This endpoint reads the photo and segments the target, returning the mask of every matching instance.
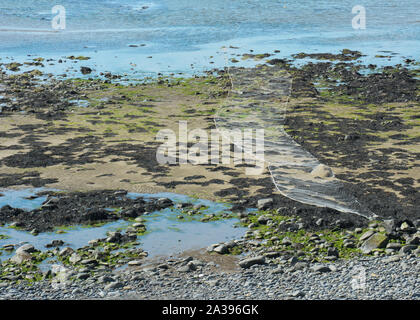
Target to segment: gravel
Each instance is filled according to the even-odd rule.
[[[165,264],[166,268],[150,266],[143,268],[127,268],[118,272],[104,271],[99,274],[79,280],[71,280],[60,282],[55,279],[36,282],[29,286],[23,283],[0,284],[0,299],[63,300],[108,299],[157,299],[161,300],[196,299],[202,300],[223,299],[243,300],[248,299],[266,300],[279,299],[327,300],[334,299],[367,299],[394,300],[399,299],[420,300],[420,259],[413,255],[405,255],[392,259],[385,257],[367,257],[350,260],[340,260],[325,265],[303,264],[298,268],[294,268],[287,262],[282,265],[269,262],[263,265],[253,265],[246,269],[225,271],[211,263],[201,263],[197,260],[185,259],[170,259]],[[181,266],[188,266],[181,271]]]

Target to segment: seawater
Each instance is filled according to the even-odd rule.
[[[8,62],[12,56],[15,60],[31,59],[26,55],[57,59],[72,55],[91,56],[91,60],[77,63],[47,65],[43,70],[57,74],[80,75],[78,65],[92,66],[97,74],[102,71],[139,76],[154,76],[158,73],[175,73],[192,74],[231,64],[229,58],[253,50],[257,53],[280,50],[276,57],[285,57],[298,52],[337,52],[344,48],[359,50],[368,55],[365,62],[381,64],[394,64],[406,58],[419,58],[420,19],[418,15],[420,4],[418,0],[385,1],[373,0],[363,4],[366,10],[366,30],[354,30],[352,25],[354,1],[346,0],[327,1],[295,0],[237,0],[233,1],[215,0],[160,0],[150,1],[128,0],[62,0],[58,3],[66,9],[66,29],[55,33],[51,26],[53,15],[50,9],[56,4],[48,0],[0,0],[0,56],[3,62]],[[375,54],[396,53],[389,59],[376,59]],[[247,66],[251,61],[235,64]]]
[[[181,211],[173,207],[154,212],[144,216],[147,234],[138,237],[139,247],[148,252],[150,257],[175,255],[184,251],[204,248],[212,244],[242,238],[246,228],[236,226],[239,220],[235,218],[210,222],[203,222],[195,220],[187,220],[183,221],[176,218]],[[76,249],[88,245],[88,241],[106,237],[108,231],[115,231],[129,227],[133,223],[123,220],[111,222],[99,227],[74,226],[65,229],[65,233],[47,232],[41,233],[35,236],[28,232],[11,228],[7,225],[0,227],[0,235],[5,235],[9,238],[0,240],[0,249],[3,245],[12,244],[18,246],[25,243],[30,243],[40,250],[46,250],[45,245],[54,240],[63,240],[66,246]],[[0,190],[0,208],[5,205],[30,210],[37,208],[46,200],[46,196],[36,196],[37,193],[47,189],[40,188],[36,189],[8,190]],[[196,205],[202,205],[207,207],[199,217],[205,214],[220,214],[229,211],[231,205],[202,199],[191,198],[187,196],[170,193],[147,194],[129,193],[128,197],[135,198],[139,197],[150,198],[168,197],[176,203],[186,202]],[[0,260],[10,258],[14,252],[1,251]]]

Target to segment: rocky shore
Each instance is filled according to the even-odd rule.
[[[118,232],[109,233],[107,238],[90,240],[87,246],[75,250],[66,246],[63,241],[54,240],[42,251],[28,243],[17,247],[12,244],[3,246],[2,251],[15,253],[11,258],[3,261],[0,267],[0,297],[5,299],[245,299],[420,299],[418,290],[420,243],[420,220],[410,221],[385,220],[371,222],[363,228],[340,225],[342,221],[337,219],[332,225],[319,217],[315,224],[317,228],[306,225],[301,217],[283,215],[281,209],[267,208],[272,202],[265,198],[259,201],[260,210],[248,213],[242,212],[236,213],[241,224],[249,228],[243,238],[213,245],[205,249],[168,258],[147,259],[148,253],[143,251],[136,241],[146,230],[141,216],[147,216],[147,212],[140,209],[141,199],[135,199],[137,209],[121,210],[121,214],[134,218],[132,226]],[[175,205],[170,199],[149,200],[147,207],[157,210]],[[115,203],[115,197],[124,197],[125,192],[101,192],[108,201]],[[55,203],[59,221],[62,202],[58,199]],[[97,215],[95,220],[90,216],[90,223],[104,222],[103,217]],[[61,195],[63,199],[81,196],[77,194]],[[101,196],[89,195],[99,201]],[[2,211],[10,212],[10,208],[3,207]],[[187,203],[177,207],[189,207]],[[45,203],[52,203],[50,197]]]
[[[282,196],[275,188],[268,171],[258,176],[246,176],[242,165],[162,165],[156,162],[156,132],[163,127],[177,130],[177,120],[191,120],[191,128],[214,129],[213,116],[232,88],[227,70],[213,70],[205,76],[188,79],[161,78],[140,84],[123,86],[112,81],[119,78],[107,74],[104,79],[41,80],[42,71],[19,72],[19,64],[0,66],[0,99],[0,188],[43,187],[67,191],[48,191],[35,195],[47,197],[39,208],[27,211],[7,205],[0,208],[0,226],[32,233],[33,237],[78,225],[93,227],[120,220],[127,222],[128,226],[78,248],[71,248],[57,237],[43,249],[30,243],[8,243],[0,248],[0,254],[11,256],[0,263],[0,298],[5,299],[419,299],[420,214],[419,175],[420,136],[418,63],[412,60],[392,67],[363,66],[357,62],[362,53],[345,49],[339,54],[296,54],[294,60],[310,58],[318,61],[296,66],[293,60],[273,58],[271,54],[247,55],[241,59],[256,59],[268,67],[284,68],[294,78],[284,129],[291,137],[323,163],[330,166],[349,191],[379,218],[372,222],[358,215],[302,204]],[[148,214],[169,208],[179,209],[178,220],[195,219],[203,223],[224,219],[236,219],[238,226],[248,228],[242,238],[175,256],[151,259],[138,242],[147,231],[146,222]],[[203,208],[165,198],[130,198],[128,192],[169,192],[231,203],[230,211],[222,215],[203,215]],[[8,238],[0,233],[0,239]]]
[[[361,259],[345,260],[331,264],[313,265],[302,262],[293,263],[281,260],[282,264],[268,263],[233,272],[220,271],[218,265],[189,258],[178,260],[170,260],[154,267],[127,271],[116,274],[106,271],[87,277],[86,273],[73,273],[75,280],[68,280],[64,283],[43,280],[29,285],[24,282],[17,284],[1,281],[0,286],[0,299],[46,299],[50,300],[81,299],[200,299],[208,300],[213,299],[319,299],[323,300],[350,299],[390,299],[395,300],[420,299],[419,284],[419,258],[412,255],[397,255],[390,257],[369,257]],[[68,276],[73,274],[69,271]]]

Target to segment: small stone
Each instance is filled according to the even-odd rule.
[[[138,266],[142,265],[142,261],[140,260],[133,260],[128,262],[128,266]]]
[[[98,284],[99,283],[106,283],[115,282],[115,279],[109,276],[105,275],[101,276],[97,279]]]
[[[328,248],[327,253],[328,256],[332,256],[337,257],[339,256],[339,252],[337,248],[333,247],[329,247],[331,248]]]
[[[265,257],[263,256],[258,256],[256,257],[248,258],[243,260],[239,262],[239,266],[242,268],[248,268],[252,266],[253,265],[258,265],[265,264]]]
[[[225,254],[229,252],[229,248],[228,246],[224,244],[221,244],[219,245],[212,250],[215,252],[221,254]]]
[[[312,266],[310,269],[315,272],[325,273],[326,272],[330,272],[331,270],[329,266],[320,264],[315,264],[317,265]]]
[[[406,243],[409,245],[419,245],[420,243],[420,236],[418,235],[416,235],[412,237],[407,240]]]
[[[90,74],[92,71],[92,69],[88,67],[82,66],[80,69],[81,73],[85,75],[88,74]]]
[[[263,215],[261,216],[257,219],[257,220],[259,224],[261,224],[266,225],[267,223],[270,219],[271,218],[266,217],[268,216]]]
[[[279,267],[271,271],[272,274],[283,274],[284,272],[283,268]]]
[[[388,257],[384,259],[383,260],[384,263],[389,263],[401,261],[399,260],[401,259],[400,256],[395,255],[395,256]]]
[[[188,263],[188,264],[185,265],[178,268],[177,271],[180,272],[184,273],[193,271],[195,270],[193,266],[193,265]]]
[[[291,293],[292,298],[293,297],[304,297],[305,295],[305,293],[301,291],[298,290]]]
[[[95,259],[83,259],[85,260],[81,260],[80,263],[84,265],[97,265],[98,263],[99,262]]]
[[[73,295],[80,294],[84,293],[83,292],[80,288],[75,288],[72,292]]]
[[[392,243],[388,243],[386,246],[387,249],[398,250],[400,250],[402,246],[402,244],[394,242],[390,242]]]
[[[284,237],[281,242],[282,245],[284,245],[288,246],[292,244],[292,242],[289,237]]]
[[[25,251],[21,251],[21,252],[15,254],[10,260],[12,262],[16,264],[21,264],[27,261],[30,261],[32,258],[31,254]]]
[[[408,254],[417,249],[418,246],[416,245],[406,245],[402,247],[401,248],[399,252],[402,254]]]
[[[416,228],[412,226],[409,222],[406,221],[402,223],[400,227],[400,230],[405,233],[414,233],[416,232]]]
[[[115,281],[110,283],[105,286],[104,290],[109,290],[121,288],[123,287],[123,284],[119,282]]]
[[[81,280],[85,280],[90,277],[90,274],[88,273],[82,272],[84,273],[79,273],[76,275],[76,279]]]
[[[248,217],[248,213],[244,212],[240,212],[239,214],[238,212],[238,218],[241,218],[239,219],[243,218],[247,218]]]
[[[397,226],[397,224],[396,220],[392,219],[386,219],[388,220],[384,220],[383,223],[382,223],[388,234],[394,232]]]
[[[214,287],[215,287],[219,285],[220,283],[221,282],[217,279],[213,280],[208,280],[204,282],[209,286]]]
[[[58,247],[64,245],[64,241],[60,240],[53,240],[52,242],[44,246],[48,248],[54,247]]]
[[[22,252],[31,253],[35,252],[36,250],[32,244],[25,244],[21,246],[16,250],[16,254],[18,254]]]
[[[70,256],[69,261],[70,263],[75,264],[81,261],[82,260],[81,256],[80,256],[75,252]]]
[[[374,230],[370,230],[366,232],[358,239],[361,241],[367,240],[370,237],[374,234],[375,234],[375,231]]]
[[[209,252],[213,252],[215,248],[219,246],[219,244],[214,244],[210,245],[209,247],[207,247],[206,251]]]
[[[88,241],[88,244],[92,246],[97,246],[99,244],[100,240],[98,239],[95,239]]]
[[[330,268],[329,269],[333,272],[337,271],[337,267],[335,265],[331,264],[327,266]]]
[[[267,199],[262,199],[258,200],[257,204],[257,208],[260,210],[264,210],[269,209],[272,207],[273,203],[273,199],[271,198],[265,198]]]
[[[64,248],[60,251],[58,255],[61,256],[67,256],[73,253],[74,251],[73,249],[69,247],[66,247]]]

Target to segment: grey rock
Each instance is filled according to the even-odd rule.
[[[73,252],[69,259],[69,262],[73,264],[75,264],[81,261],[82,259],[80,255],[79,255],[75,252]]]
[[[283,268],[279,267],[271,271],[272,274],[283,274],[284,272]]]
[[[420,243],[420,236],[418,235],[414,235],[414,236],[409,238],[406,242],[408,245],[419,245]]]
[[[61,256],[67,256],[72,254],[73,252],[74,254],[74,250],[73,249],[69,247],[67,247],[63,248],[62,250],[60,250],[58,255]]]
[[[406,245],[402,247],[401,248],[399,252],[402,254],[408,254],[417,249],[418,246],[416,245]]]
[[[396,250],[400,250],[400,249],[402,246],[402,244],[393,242],[391,242],[387,244],[386,247],[388,249]]]
[[[406,221],[405,221],[400,225],[400,229],[402,232],[409,233],[413,233],[417,231],[417,229],[408,222]]]
[[[27,261],[30,261],[32,258],[31,254],[25,251],[21,251],[21,252],[15,254],[10,260],[13,263],[17,264],[21,264]]]
[[[109,290],[121,288],[123,287],[123,284],[117,281],[115,281],[110,283],[105,286],[104,290]]]
[[[246,269],[244,268],[248,268],[254,265],[258,265],[265,264],[265,257],[263,256],[258,256],[256,257],[248,258],[240,261],[239,264],[240,267]]]
[[[54,247],[58,247],[64,245],[64,241],[60,240],[53,240],[52,242],[44,246],[48,248]]]
[[[304,297],[305,295],[306,294],[302,291],[297,290],[291,293],[292,298],[293,297]]]
[[[206,284],[209,286],[214,287],[219,286],[220,282],[218,279],[213,279],[215,280],[209,280],[205,281],[205,285]]]
[[[207,247],[206,251],[209,252],[213,252],[215,248],[219,246],[219,244],[214,244],[210,245],[209,247]]]
[[[396,230],[397,226],[397,221],[394,219],[387,219],[382,222],[382,224],[388,234],[391,233]]]
[[[388,257],[384,259],[383,258],[383,263],[390,263],[397,262],[401,260],[401,257],[397,255],[389,257]]]
[[[257,208],[260,210],[264,210],[272,208],[273,203],[273,199],[271,198],[265,198],[267,199],[262,199],[258,200],[257,204]]]
[[[259,224],[263,224],[263,225],[267,224],[267,223],[270,219],[270,218],[264,215],[263,215],[261,216],[257,219],[257,220]]]
[[[185,273],[190,272],[195,270],[193,265],[188,263],[188,264],[185,265],[178,268],[177,271],[180,272]]]
[[[31,244],[25,244],[21,246],[16,250],[16,254],[18,254],[22,252],[31,253],[35,252],[36,251],[35,247]]]
[[[339,252],[337,248],[333,247],[329,247],[331,248],[328,248],[327,253],[328,256],[332,256],[337,257],[339,256]]]
[[[109,276],[105,275],[101,276],[97,279],[98,284],[99,283],[106,283],[115,282],[115,279]]]
[[[224,244],[221,244],[219,245],[212,250],[215,252],[221,254],[225,254],[229,252],[229,248],[228,246]]]
[[[89,278],[90,276],[90,274],[88,273],[82,272],[84,273],[79,273],[76,275],[76,279],[81,280],[85,280]]]
[[[128,262],[128,266],[138,266],[142,265],[143,262],[140,260],[132,260]]]
[[[366,232],[358,239],[361,241],[367,240],[370,237],[374,234],[375,234],[375,231],[374,230],[370,230]]]
[[[310,269],[315,272],[323,273],[327,272],[331,272],[331,270],[329,266],[321,264],[315,264],[317,265],[313,265]]]
[[[372,252],[374,250],[379,248],[383,248],[387,245],[388,241],[388,237],[385,235],[377,233],[371,235],[362,245],[360,248],[361,250],[364,254],[368,254]]]
[[[288,246],[292,244],[292,242],[290,238],[288,237],[284,237],[281,242],[282,245],[284,245]]]

